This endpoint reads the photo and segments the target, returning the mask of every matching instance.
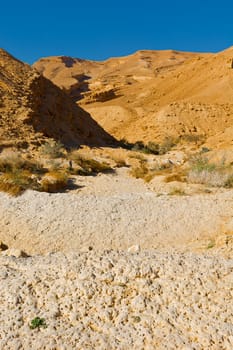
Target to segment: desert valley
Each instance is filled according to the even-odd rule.
[[[0,349],[13,350],[29,349],[68,350],[74,349],[133,350],[173,349],[186,350],[231,350],[233,346],[233,87],[233,46],[218,53],[195,53],[170,50],[161,51],[143,50],[128,56],[109,59],[105,61],[93,61],[65,56],[43,57],[31,66],[20,61],[4,50],[0,49],[0,273]]]

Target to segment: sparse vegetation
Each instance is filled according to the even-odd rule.
[[[46,142],[45,144],[41,146],[41,151],[42,155],[47,156],[50,158],[56,158],[63,157],[65,153],[64,145],[60,142],[56,142],[55,140],[51,140],[50,142]]]
[[[187,194],[185,192],[182,188],[176,187],[175,187],[171,189],[169,193],[169,195],[183,196]]]
[[[227,188],[233,188],[233,174],[231,174],[231,176],[230,174],[226,180],[225,179],[224,187]]]
[[[150,153],[157,155],[160,154],[160,145],[158,143],[152,142],[150,140],[146,146],[146,148],[149,152]]]
[[[44,318],[36,317],[32,320],[31,319],[30,328],[31,329],[38,329],[42,327],[43,328],[47,328],[47,325]]]
[[[33,189],[37,189],[38,187],[36,179],[32,176],[32,174],[25,170],[16,170],[18,171],[9,172],[3,173],[5,174],[0,175],[0,191],[6,192],[7,193],[13,196],[17,196],[21,194],[27,189],[31,188]]]
[[[210,149],[208,147],[202,147],[200,153],[203,153],[201,154],[206,153],[210,152]]]
[[[93,174],[109,172],[113,171],[113,170],[109,164],[105,162],[101,162],[94,159],[89,158],[75,151],[68,156],[75,163],[76,167],[76,169],[74,165],[74,173],[78,174],[79,175],[93,175]]]
[[[208,159],[201,154],[197,154],[199,155],[194,156],[190,161],[191,166],[188,172],[187,177],[187,181],[191,183],[197,183],[215,187],[225,187],[230,188],[233,184],[233,171],[231,166],[226,165],[224,159],[221,162],[217,163],[210,162]]]
[[[181,136],[181,140],[186,142],[198,144],[203,143],[205,139],[204,135],[202,135],[194,133],[189,133],[191,134],[184,134]]]
[[[164,182],[173,182],[175,181],[180,182],[184,182],[185,178],[184,174],[178,173],[172,173],[174,174],[170,174],[165,177]]]
[[[137,141],[134,143],[130,143],[125,140],[121,140],[121,146],[124,148],[137,152],[141,152],[147,154],[161,155],[165,154],[171,150],[177,143],[177,141],[174,137],[168,136],[169,137],[165,137],[164,141],[160,144],[155,142],[149,141],[147,144],[142,141]]]
[[[210,240],[206,248],[209,249],[210,249],[214,248],[215,244],[215,241],[214,240]]]
[[[68,181],[69,179],[67,173],[64,171],[51,171],[47,173],[46,173],[40,183],[40,191],[45,192],[54,193],[66,189],[68,185]]]
[[[114,159],[115,165],[117,168],[124,167],[128,167],[128,165],[126,161],[123,157],[117,156],[112,157],[113,161]]]
[[[62,167],[63,167],[61,162],[53,159],[52,159],[48,161],[48,167],[50,170],[51,171],[57,171],[62,169]]]
[[[142,161],[146,161],[146,158],[141,154],[136,152],[132,152],[129,156],[129,158],[132,158],[137,159]]]
[[[190,162],[191,166],[191,170],[198,172],[206,171],[210,172],[215,170],[217,166],[215,165],[217,164],[211,163],[209,162],[208,158],[203,156],[204,155],[198,154],[192,157],[189,162]]]
[[[27,170],[34,173],[43,173],[44,170],[42,165],[39,163],[35,161],[24,159],[18,152],[8,151],[7,152],[3,152],[0,157],[0,172],[15,172],[18,170]]]
[[[130,175],[136,178],[137,179],[146,179],[144,178],[148,175],[149,171],[148,167],[147,166],[144,161],[140,161],[138,166],[134,167],[132,167],[130,171]]]
[[[170,136],[167,137],[166,136],[164,140],[159,147],[159,154],[162,155],[167,153],[168,152],[176,145],[177,141],[174,137]]]

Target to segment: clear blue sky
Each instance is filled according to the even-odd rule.
[[[96,60],[102,60],[110,57],[127,55],[141,49],[173,49],[187,51],[213,52],[220,51],[233,45],[233,0],[144,0],[140,1],[114,0],[99,0],[95,1],[87,0],[42,0],[38,1],[2,0],[0,7],[0,46],[25,62],[32,63],[41,57],[56,55],[63,55]]]

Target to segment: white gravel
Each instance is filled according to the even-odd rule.
[[[144,193],[126,193],[111,195],[81,194],[83,192],[50,194],[28,191],[18,198],[12,198],[4,194],[0,193],[0,223],[1,227],[0,240],[12,247],[24,250],[30,254],[34,254],[59,251],[82,250],[90,246],[97,250],[110,249],[128,249],[131,245],[139,244],[144,249],[171,246],[186,245],[192,242],[207,241],[216,236],[230,225],[227,229],[232,229],[233,206],[232,191],[208,195],[176,196],[163,195],[159,196],[150,190]]]

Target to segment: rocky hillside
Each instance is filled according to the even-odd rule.
[[[233,89],[233,71],[232,67],[233,47],[216,54],[208,54],[188,53],[173,51],[140,51],[127,57],[119,58],[113,58],[103,62],[95,62],[65,57],[53,57],[43,58],[33,65],[48,78],[68,92],[73,99],[80,102],[83,107],[111,134],[118,138],[124,137],[131,141],[143,140],[148,141],[155,141],[160,140],[167,136],[183,137],[191,136],[203,138],[208,146],[222,148],[231,146],[232,140],[233,105],[232,101]]]
[[[38,145],[47,138],[50,137],[60,141],[68,146],[75,146],[84,143],[88,143],[94,145],[101,145],[114,142],[114,139],[110,136],[93,120],[89,114],[77,105],[58,87],[38,73],[35,69],[19,61],[3,50],[1,48],[0,53],[0,143],[1,147],[9,147],[14,146],[27,148],[30,145]]]

